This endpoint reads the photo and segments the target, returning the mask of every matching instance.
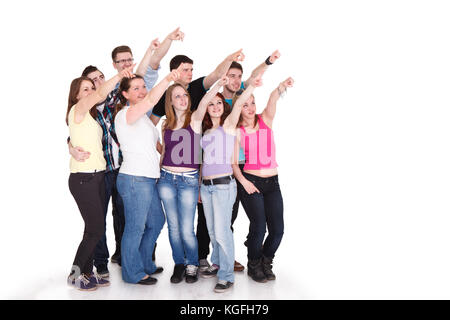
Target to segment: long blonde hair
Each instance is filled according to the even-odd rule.
[[[242,93],[243,92],[238,92],[233,96],[232,101],[232,105],[234,108],[235,103],[238,99]],[[241,109],[241,115],[240,113],[239,119],[237,124],[237,128],[241,127],[243,122],[242,111]],[[253,128],[255,128],[258,122],[258,116],[255,112],[254,122],[253,124]],[[252,96],[254,100],[255,98],[253,94],[252,93],[251,98]]]
[[[191,108],[191,99],[189,93],[183,85],[179,83],[175,83],[169,87],[166,92],[165,99],[165,106],[166,120],[163,125],[163,130],[168,129],[173,130],[176,126],[177,122],[177,118],[172,104],[172,91],[178,86],[184,89],[187,94],[188,98],[188,107],[185,113],[185,120],[182,128],[187,128],[190,123],[192,113]]]

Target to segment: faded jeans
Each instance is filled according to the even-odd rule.
[[[233,178],[229,184],[205,185],[201,184],[201,197],[209,235],[213,247],[211,258],[212,263],[220,266],[217,276],[219,280],[234,282],[234,261],[235,257],[233,233],[230,227],[231,224],[233,205],[236,199],[237,189],[236,182]]]
[[[198,180],[198,170],[195,174],[187,173],[180,175],[161,170],[161,176],[156,187],[163,204],[168,224],[169,240],[172,250],[172,256],[175,264],[193,265],[198,266],[198,244],[194,229],[194,220],[196,208],[198,200],[199,187]]]

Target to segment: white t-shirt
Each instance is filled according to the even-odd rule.
[[[125,174],[137,176],[142,176],[150,178],[160,178],[159,154],[156,149],[156,145],[159,138],[159,132],[150,119],[145,114],[134,123],[130,125],[126,123],[126,112],[131,107],[127,106],[117,113],[115,120],[115,128],[117,136],[123,156],[123,160],[119,172]]]

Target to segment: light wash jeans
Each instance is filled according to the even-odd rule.
[[[130,283],[137,283],[146,275],[150,275],[156,270],[156,266],[152,259],[152,255],[156,241],[165,222],[165,218],[156,187],[157,179],[130,175],[119,173],[117,180],[117,188],[123,200],[125,212],[125,226],[121,244],[121,253],[122,275],[124,281]]]
[[[219,280],[234,282],[234,264],[235,258],[233,233],[231,229],[231,222],[233,205],[236,199],[237,189],[236,181],[233,179],[229,184],[205,185],[201,184],[201,197],[208,230],[213,249],[211,257],[211,263],[221,266],[217,275]]]
[[[198,243],[194,231],[194,220],[199,190],[198,175],[198,171],[194,174],[187,174],[179,175],[161,170],[161,175],[157,185],[158,192],[163,204],[168,223],[169,240],[172,250],[172,256],[175,264],[193,265],[198,266]]]

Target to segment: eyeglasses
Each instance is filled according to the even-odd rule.
[[[128,58],[130,59],[124,59],[115,61],[115,63],[120,64],[124,64],[128,62],[129,63],[131,63],[135,60],[132,58]]]

